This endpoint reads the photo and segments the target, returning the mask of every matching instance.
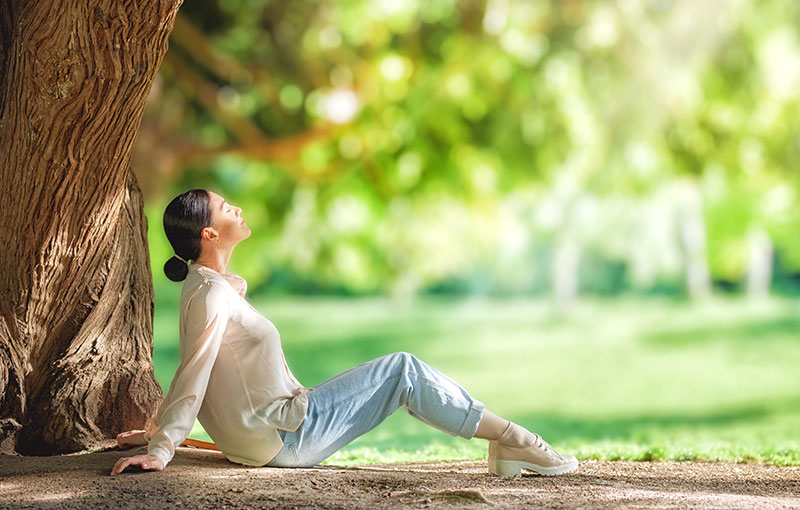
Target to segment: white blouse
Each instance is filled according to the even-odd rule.
[[[161,459],[165,467],[174,456],[175,450],[190,434],[196,417],[224,455],[232,462],[253,466],[264,466],[275,456],[283,445],[277,429],[293,431],[303,422],[308,406],[308,388],[303,387],[294,377],[285,361],[277,328],[250,305],[244,297],[247,287],[246,280],[232,273],[222,274],[206,266],[192,262],[182,288],[180,320],[180,364],[171,382],[169,390],[145,436],[149,440],[147,453]]]

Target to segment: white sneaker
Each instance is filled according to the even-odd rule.
[[[559,475],[575,471],[578,466],[578,460],[572,455],[558,453],[545,441],[537,434],[532,433],[511,421],[508,427],[498,440],[489,442],[488,471],[492,473],[508,477],[520,477],[522,468],[549,476]]]

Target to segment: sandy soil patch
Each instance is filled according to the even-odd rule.
[[[170,509],[349,508],[362,509],[387,508],[595,508],[800,509],[800,467],[701,462],[614,462],[584,461],[575,473],[550,478],[528,473],[520,479],[507,479],[487,474],[485,461],[416,463],[349,467],[322,466],[305,469],[251,468],[231,463],[218,452],[182,447],[164,471],[156,472],[130,468],[119,476],[108,475],[117,458],[143,452],[143,448],[122,451],[116,449],[51,457],[27,457],[0,455],[0,508],[36,509],[112,508],[121,510],[146,507]]]

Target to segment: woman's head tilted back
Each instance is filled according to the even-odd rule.
[[[183,193],[172,200],[165,210],[163,222],[166,235],[176,254],[165,263],[164,272],[172,281],[183,281],[188,273],[188,261],[193,260],[205,265],[214,265],[214,259],[222,255],[226,261],[236,244],[250,236],[251,231],[242,217],[242,209],[227,202],[224,197],[214,192],[201,189],[193,189]]]
[[[164,266],[164,272],[169,279],[176,282],[183,281],[188,273],[187,261],[196,259],[200,255],[201,243],[201,231],[212,224],[209,191],[202,189],[191,189],[175,197],[166,207],[163,219],[165,233],[176,254],[187,262],[185,262],[174,256],[167,261]]]

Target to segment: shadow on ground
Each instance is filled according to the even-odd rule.
[[[114,508],[123,509],[150,506],[167,509],[176,508],[418,508],[436,506],[451,508],[528,508],[534,506],[569,508],[619,508],[632,507],[669,508],[800,508],[800,467],[777,467],[768,465],[695,462],[612,462],[584,461],[576,473],[550,478],[528,473],[520,479],[508,479],[486,474],[486,461],[420,463],[345,467],[327,466],[305,469],[287,469],[233,465],[221,453],[181,447],[164,472],[142,471],[135,467],[115,477],[108,474],[117,458],[142,453],[143,447],[125,451],[113,449],[98,452],[49,457],[0,456],[0,508]]]

